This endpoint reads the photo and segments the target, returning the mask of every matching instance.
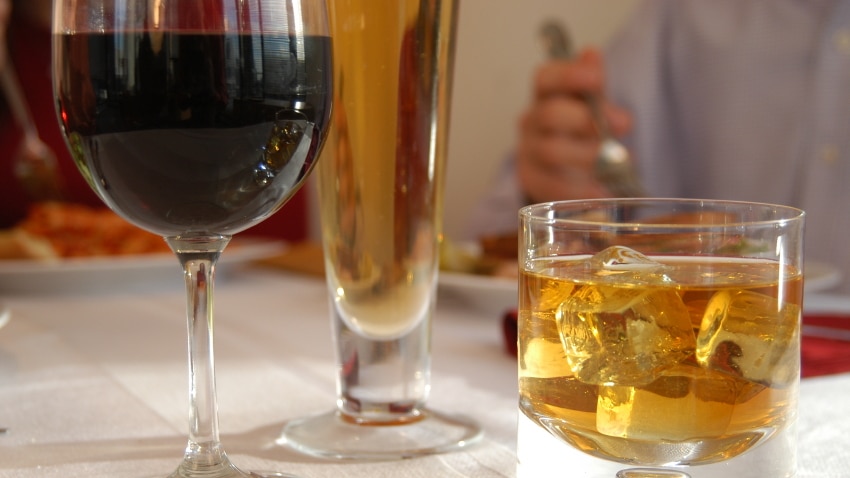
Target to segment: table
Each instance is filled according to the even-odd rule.
[[[12,319],[0,332],[0,425],[10,429],[0,440],[0,477],[44,478],[165,476],[179,463],[186,440],[188,416],[185,305],[181,288],[168,287],[50,295],[0,294],[0,298],[12,311]],[[249,267],[230,272],[216,288],[216,358],[221,438],[232,460],[243,469],[283,471],[305,477],[514,477],[516,454],[516,364],[504,349],[499,317],[470,306],[456,296],[440,296],[433,329],[432,408],[473,417],[481,423],[486,433],[483,443],[455,453],[407,460],[369,463],[326,461],[304,456],[273,443],[286,420],[329,410],[335,401],[334,368],[326,292],[323,280],[267,268]],[[850,430],[850,374],[803,380],[800,414],[800,478],[850,476],[850,454],[846,446]],[[848,470],[844,475],[828,470]]]

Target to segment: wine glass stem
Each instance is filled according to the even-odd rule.
[[[183,266],[187,292],[187,302],[190,402],[189,439],[183,463],[195,470],[215,468],[228,463],[219,439],[215,382],[213,342],[213,305],[214,273],[217,260],[230,239],[230,236],[197,236],[187,237],[179,236],[166,239]]]

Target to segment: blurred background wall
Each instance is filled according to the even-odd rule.
[[[454,89],[450,132],[446,197],[445,233],[451,238],[462,237],[464,223],[469,216],[471,207],[484,191],[515,143],[518,118],[530,99],[531,83],[535,68],[545,57],[537,34],[540,24],[549,17],[557,18],[568,26],[578,47],[603,44],[632,10],[637,0],[461,0],[457,37]]]
[[[568,26],[578,47],[604,44],[639,0],[460,0],[445,199],[444,231],[449,238],[461,238],[472,207],[483,194],[515,142],[517,119],[527,104],[531,89],[531,82],[536,66],[545,58],[537,32],[542,21],[553,16]],[[311,201],[311,237],[319,240],[318,211],[315,205],[315,185],[310,183]]]

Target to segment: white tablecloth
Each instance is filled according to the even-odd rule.
[[[0,438],[0,477],[43,478],[165,476],[179,463],[186,441],[188,409],[185,307],[182,289],[128,291],[117,288],[99,293],[34,295],[0,294],[0,298],[12,311],[12,319],[0,332],[0,426],[10,430]],[[434,327],[431,407],[470,416],[482,423],[486,436],[482,443],[461,452],[408,460],[371,463],[321,461],[272,445],[286,420],[331,409],[335,398],[333,355],[324,282],[317,279],[252,267],[226,278],[216,289],[216,347],[220,427],[225,447],[235,464],[245,469],[282,471],[305,477],[511,477],[515,476],[516,422],[516,364],[504,351],[499,317],[467,305],[456,296],[440,297]],[[850,374],[803,381],[800,416],[800,478],[850,476],[850,399]]]

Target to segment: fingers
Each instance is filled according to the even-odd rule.
[[[596,134],[589,108],[583,101],[573,97],[559,95],[540,101],[534,102],[526,113],[526,119],[523,125],[525,129],[524,133],[536,135],[544,135],[563,136],[581,138],[589,138]]]
[[[593,96],[599,99],[603,113],[613,134],[620,136],[629,132],[631,128],[631,117],[626,111],[605,101],[604,92],[604,67],[602,56],[597,50],[589,48],[584,50],[573,60],[552,60],[540,66],[537,71],[534,80],[534,103],[544,103],[558,97],[572,97],[578,99],[582,99]]]
[[[518,161],[517,178],[520,187],[530,201],[534,203],[562,200],[610,197],[611,193],[596,180],[592,168],[571,167],[569,164],[556,168],[534,160],[534,156],[529,156],[528,161]]]
[[[520,142],[517,153],[517,175],[520,187],[531,201],[536,202],[594,197],[602,197],[606,194],[594,177],[593,170],[599,142],[587,105],[575,97],[559,95],[534,103],[522,119],[520,125]]]
[[[564,94],[571,95],[592,93],[600,94],[604,86],[604,69],[601,57],[598,51],[591,49],[584,49],[575,59],[556,59],[546,62],[537,69],[534,81],[534,86],[537,98],[544,97],[554,94]]]
[[[533,170],[545,175],[560,176],[567,176],[578,174],[592,176],[593,167],[599,143],[597,141],[568,139],[552,136],[548,136],[536,140],[523,150],[525,154],[522,163],[525,170]]]
[[[594,197],[603,197],[610,194],[597,181],[594,174],[595,161],[599,146],[599,140],[594,135],[567,135],[532,127],[530,117],[525,123],[528,129],[522,135],[516,158],[518,180],[521,188],[529,199],[536,202]]]
[[[527,114],[532,118],[537,128],[559,132],[563,134],[569,134],[582,136],[598,134],[591,111],[584,97],[563,95],[552,95],[535,101],[530,106]],[[632,128],[632,118],[630,113],[626,110],[603,100],[600,105],[601,111],[605,121],[607,121],[609,129],[614,136],[620,137],[630,132]]]
[[[610,192],[596,180],[594,168],[599,146],[599,131],[587,102],[588,95],[599,97],[602,112],[611,132],[618,137],[631,129],[631,117],[627,111],[605,102],[603,97],[604,81],[602,57],[597,50],[584,50],[575,60],[552,60],[539,68],[534,81],[534,100],[520,122],[520,143],[517,154],[517,170],[520,187],[532,201],[539,202],[566,199],[590,198],[610,196]]]

